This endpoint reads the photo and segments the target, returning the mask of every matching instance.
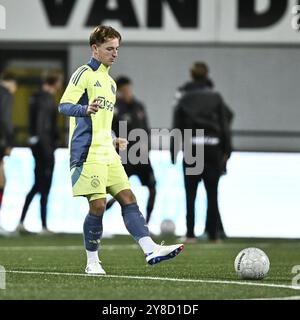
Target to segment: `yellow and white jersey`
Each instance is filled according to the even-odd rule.
[[[69,139],[70,163],[71,168],[80,166],[84,163],[98,163],[107,164],[113,162],[117,159],[120,158],[115,149],[112,142],[111,128],[114,111],[114,106],[116,99],[116,84],[109,74],[109,68],[97,60],[92,57],[88,64],[82,66],[74,72],[64,93],[61,99],[59,107],[59,111],[64,114],[70,116]],[[96,98],[101,106],[96,114],[86,115],[87,106],[95,100]]]

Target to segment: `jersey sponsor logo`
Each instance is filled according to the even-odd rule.
[[[101,87],[101,85],[99,81],[97,80],[95,84],[93,85],[96,87]]]
[[[99,108],[101,109],[105,109],[109,111],[113,111],[114,107],[114,103],[111,102],[106,99],[104,98],[106,97],[99,96],[94,100],[97,100],[98,105],[99,103]]]
[[[88,70],[88,67],[83,67],[81,68],[76,72],[72,78],[72,83],[76,86],[78,83],[80,78],[85,71]]]

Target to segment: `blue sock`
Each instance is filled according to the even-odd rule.
[[[91,251],[97,251],[99,247],[100,240],[102,235],[103,229],[102,223],[103,215],[99,216],[89,213],[86,217],[83,226],[84,242],[86,250]]]
[[[141,238],[150,236],[149,230],[147,226],[146,222],[136,203],[131,203],[133,204],[126,205],[122,207],[122,214],[125,225],[128,231],[134,238],[137,241]]]

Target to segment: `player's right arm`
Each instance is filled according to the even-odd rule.
[[[93,101],[90,105],[88,102],[88,96],[87,99],[82,99],[85,95],[87,96],[88,81],[88,77],[89,69],[87,66],[82,66],[74,72],[64,93],[58,106],[59,112],[64,114],[68,116],[79,117],[84,117],[94,114],[98,111],[99,107],[97,101]]]

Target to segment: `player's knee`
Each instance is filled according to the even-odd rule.
[[[126,200],[127,205],[129,203],[133,203],[137,201],[135,196],[132,191],[128,192],[127,192],[125,196]]]
[[[133,203],[137,202],[136,198],[132,191],[130,190],[123,190],[115,197],[116,199],[120,204],[122,206]]]
[[[97,200],[92,201],[88,204],[90,204],[90,212],[94,214],[95,215],[103,215],[103,214],[105,210],[106,205],[106,201],[103,199],[99,199]]]

